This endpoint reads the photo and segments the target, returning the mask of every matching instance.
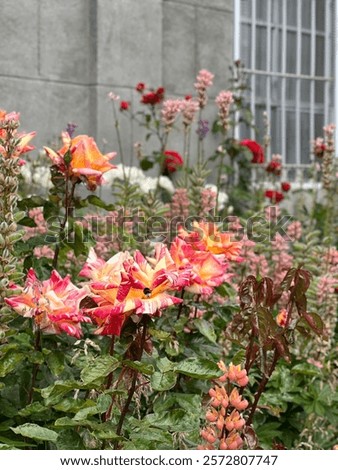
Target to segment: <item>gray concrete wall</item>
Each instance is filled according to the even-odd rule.
[[[142,81],[152,87],[165,86],[168,98],[194,92],[193,84],[197,73],[201,68],[207,68],[215,74],[214,86],[211,92],[214,96],[229,84],[229,67],[232,56],[232,27],[233,21],[232,0],[5,0],[1,0],[0,57],[0,109],[21,111],[22,128],[28,131],[35,130],[39,133],[34,144],[39,148],[54,140],[70,121],[78,124],[78,132],[93,135],[102,149],[103,143],[107,151],[118,150],[113,124],[111,104],[107,98],[107,92],[113,91],[124,99],[137,104],[140,97],[134,91],[135,84]],[[125,119],[121,125],[125,153],[128,159],[132,151],[133,142],[141,138],[140,130]]]

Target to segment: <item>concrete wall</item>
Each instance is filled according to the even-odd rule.
[[[167,90],[167,96],[177,96],[194,92],[193,85],[196,74],[202,68],[207,68],[215,74],[213,95],[229,84],[229,67],[232,56],[232,27],[233,21],[232,0],[1,0],[0,55],[0,109],[21,111],[22,128],[27,131],[36,130],[38,134],[34,144],[39,148],[54,140],[70,121],[78,124],[77,132],[93,135],[101,148],[106,140],[105,151],[118,150],[113,124],[111,104],[107,98],[107,93],[112,90],[123,99],[138,103],[139,97],[133,90],[136,83],[142,81],[153,87],[163,85]],[[125,155],[131,155],[133,142],[141,138],[139,129],[122,120]]]

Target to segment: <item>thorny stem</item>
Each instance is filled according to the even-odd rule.
[[[181,292],[181,297],[182,301],[179,306],[178,309],[177,319],[178,321],[180,317],[182,312],[182,307],[183,309],[184,304],[183,300],[185,292],[184,287]]]
[[[74,197],[75,192],[76,182],[72,182],[71,188],[69,192],[69,178],[67,175],[66,180],[65,205],[65,213],[64,218],[60,226],[59,236],[59,240],[56,246],[52,263],[53,269],[57,269],[59,253],[60,253],[60,242],[64,239],[65,231],[68,221],[73,215],[73,205],[72,205]]]
[[[261,396],[264,391],[267,384],[274,370],[276,365],[279,358],[280,357],[278,352],[275,348],[274,355],[271,365],[267,374],[263,376],[263,377],[260,383],[257,391],[255,395],[253,404],[252,404],[249,416],[247,420],[246,419],[246,424],[247,426],[251,425],[252,421],[253,421],[253,417],[257,408],[258,403]]]
[[[119,120],[117,114],[117,112],[114,99],[112,101],[113,113],[114,117],[116,134],[117,138],[120,155],[122,166],[123,176],[125,184],[127,180],[125,169],[124,153],[123,152],[122,141],[120,131]]]
[[[185,167],[185,174],[184,179],[185,183],[184,188],[188,188],[189,179],[188,178],[188,174],[190,167],[190,146],[191,130],[191,126],[184,126],[184,139],[183,156]]]
[[[109,407],[105,414],[104,414],[102,418],[104,422],[108,421],[110,418],[113,405],[113,399],[112,402]],[[109,351],[110,356],[113,356],[114,354],[115,339],[115,335],[111,335],[111,341]],[[107,378],[106,389],[106,390],[110,389],[111,386],[113,381],[113,372],[114,371],[110,372]]]
[[[133,373],[132,383],[131,384],[126,402],[122,410],[119,422],[118,423],[116,433],[119,436],[121,436],[122,429],[124,421],[126,416],[136,388],[136,383],[138,374],[138,370],[134,370]],[[146,314],[143,318],[143,328],[140,347],[138,357],[135,359],[139,361],[141,360],[145,344],[146,338],[147,329],[147,325],[149,318]],[[118,443],[117,441],[114,446],[114,449],[117,449]]]

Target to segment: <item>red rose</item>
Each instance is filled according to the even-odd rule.
[[[269,198],[273,203],[277,203],[281,202],[284,198],[284,196],[281,192],[272,190],[268,190],[266,191],[265,192],[265,197]]]
[[[137,91],[141,93],[143,92],[145,88],[145,84],[143,82],[139,82],[136,86],[135,88],[136,90]]]
[[[145,104],[149,104],[153,106],[160,103],[164,98],[165,89],[163,87],[159,87],[156,91],[153,91],[146,94],[143,94],[141,99],[141,103]]]
[[[154,105],[158,103],[158,98],[156,94],[157,93],[151,92],[148,93],[143,95],[141,101],[141,103],[146,104]]]
[[[291,184],[288,182],[282,182],[281,185],[282,189],[284,192],[288,192],[291,188]]]
[[[177,152],[168,150],[163,153],[166,157],[164,163],[165,169],[170,173],[172,173],[176,171],[178,167],[182,166],[183,164],[183,159],[181,155]]]
[[[251,163],[259,164],[263,164],[264,162],[264,151],[260,144],[259,144],[255,141],[247,139],[240,141],[240,145],[247,147],[252,153],[253,157]]]
[[[120,109],[121,111],[128,110],[130,105],[130,103],[126,101],[121,101],[120,105]]]
[[[266,168],[266,170],[268,173],[272,173],[277,176],[279,176],[281,173],[281,168],[282,166],[280,162],[274,160],[270,162]]]

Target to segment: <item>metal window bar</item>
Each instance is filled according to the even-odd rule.
[[[267,7],[267,22],[266,29],[267,29],[266,33],[267,37],[266,58],[266,70],[272,70],[272,64],[271,60],[272,56],[271,52],[272,44],[272,26],[271,28],[272,17],[271,2],[268,2]],[[270,122],[271,120],[271,81],[271,77],[270,75],[266,77],[266,99],[267,97],[266,107],[267,117]],[[269,146],[268,152],[267,159],[270,159],[270,151],[271,147]]]
[[[286,63],[287,29],[287,5],[286,0],[283,0],[282,9],[282,65],[281,63],[283,76],[281,78],[282,82],[281,83],[281,138],[282,142],[281,148],[283,158],[285,158],[286,152],[286,78]]]
[[[251,22],[251,68],[254,70],[256,67],[256,0],[252,0],[252,4],[251,9],[252,7]],[[251,74],[251,80],[250,107],[252,115],[255,116],[255,110],[256,78],[255,74]],[[251,139],[255,139],[255,132],[253,128],[251,128]]]
[[[239,31],[241,24],[251,24],[251,67],[244,70],[249,73],[251,86],[250,99],[251,110],[254,114],[259,101],[255,95],[258,76],[265,76],[267,81],[267,100],[266,104],[270,113],[272,106],[279,108],[281,119],[281,141],[282,154],[285,159],[286,151],[286,130],[287,118],[286,111],[292,109],[292,102],[286,103],[286,87],[288,79],[296,79],[296,92],[294,98],[294,109],[296,120],[296,153],[295,164],[301,167],[301,134],[301,112],[308,112],[310,116],[310,137],[312,141],[315,137],[315,112],[325,115],[325,125],[329,118],[330,95],[332,82],[335,83],[331,68],[332,10],[330,10],[334,4],[335,29],[338,24],[338,14],[337,3],[332,0],[325,0],[325,32],[316,30],[316,0],[310,0],[311,24],[310,29],[303,27],[301,22],[302,12],[302,0],[297,0],[297,26],[287,25],[287,0],[282,0],[282,22],[277,23],[271,14],[271,4],[273,0],[266,0],[267,14],[267,21],[265,22],[256,18],[256,0],[251,0],[251,18],[239,18]],[[257,26],[265,27],[267,34],[267,70],[257,70],[256,65],[256,49],[257,45],[256,36]],[[296,48],[296,73],[286,73],[287,45],[287,35],[288,31],[297,31]],[[281,35],[282,50],[281,71],[271,70],[271,56],[275,55],[274,45],[271,40],[271,28],[279,28]],[[310,63],[310,75],[301,73],[302,42],[302,33],[310,33],[311,50],[309,59]],[[324,71],[317,71],[322,75],[316,75],[316,37],[324,37]],[[271,102],[271,83],[272,78],[281,79],[281,102],[275,104]],[[304,80],[310,80],[310,94],[309,103],[301,102],[301,87]],[[316,100],[315,90],[316,82],[324,82],[324,99],[320,105]],[[335,86],[335,109],[338,114],[338,92]],[[338,39],[337,30],[335,30],[335,51],[337,55],[338,49]],[[338,59],[336,55],[335,66],[336,76],[338,76]],[[240,15],[240,9],[239,5],[235,12]],[[254,130],[251,130],[251,137],[254,138]],[[234,0],[235,4],[240,4],[240,0]],[[338,128],[336,134],[338,138]]]
[[[324,65],[325,75],[330,75],[331,51],[330,37],[331,23],[331,0],[325,0],[325,33],[324,52],[325,56],[324,57]],[[329,120],[330,91],[330,82],[326,81],[324,87],[324,124],[327,125]]]
[[[316,0],[311,0],[311,46],[310,69],[310,74],[315,78],[316,52]],[[315,79],[313,78],[310,82],[310,143],[315,139],[315,117],[314,113],[315,109]]]

